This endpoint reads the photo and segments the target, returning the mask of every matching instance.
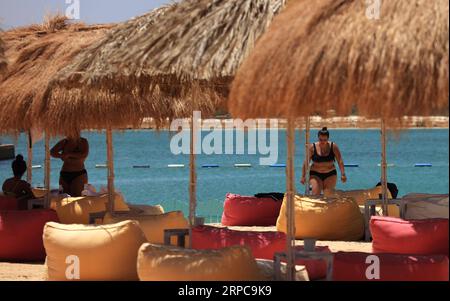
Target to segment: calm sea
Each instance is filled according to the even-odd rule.
[[[170,140],[174,135],[166,131],[160,132],[146,130],[114,132],[114,159],[116,180],[115,185],[125,196],[128,202],[146,204],[162,204],[166,211],[177,209],[188,212],[189,155],[173,155],[170,150]],[[388,169],[388,181],[396,183],[399,189],[399,196],[413,192],[436,193],[449,193],[449,129],[412,129],[389,135],[387,151],[388,162],[395,165]],[[259,165],[260,155],[248,154],[248,138],[243,155],[198,155],[198,215],[204,216],[213,222],[219,219],[222,211],[224,197],[228,192],[246,195],[252,195],[259,192],[285,191],[285,169]],[[331,140],[338,144],[343,154],[344,162],[358,164],[360,167],[346,167],[348,181],[345,185],[339,182],[336,189],[360,189],[374,187],[380,178],[380,169],[379,165],[381,150],[379,130],[342,130],[331,130]],[[107,184],[107,170],[103,168],[96,168],[96,164],[105,164],[106,156],[106,145],[104,132],[84,132],[83,136],[90,141],[90,153],[85,165],[89,175],[89,182],[98,188]],[[301,174],[301,166],[304,155],[304,133],[297,130],[295,164],[297,181],[296,185],[298,192],[304,192],[304,188],[298,181]],[[282,164],[286,162],[286,142],[284,129],[278,131],[278,163]],[[0,137],[2,143],[16,143],[16,153],[21,153],[26,156],[26,137],[22,135],[17,139],[6,137]],[[33,165],[44,165],[44,141],[37,141],[34,146],[34,156]],[[51,180],[53,188],[57,188],[61,160],[52,159],[51,164],[52,175]],[[0,161],[0,182],[11,175],[11,161]],[[33,172],[33,186],[43,186],[43,168],[35,168]],[[252,168],[234,168],[235,163],[252,163]],[[433,167],[414,167],[415,163],[431,163]],[[168,164],[185,164],[185,168],[167,168]],[[219,168],[201,168],[205,164],[218,164]],[[132,168],[136,165],[149,165],[151,168]],[[316,137],[317,131],[312,131],[312,137]],[[51,145],[55,144],[57,140],[52,140]],[[203,137],[209,132],[203,132]]]

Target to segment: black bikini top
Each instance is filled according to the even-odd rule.
[[[331,142],[331,146],[329,154],[326,156],[322,156],[318,155],[315,143],[313,143],[314,151],[312,158],[313,162],[331,162],[335,161],[335,155],[333,149],[333,142]]]

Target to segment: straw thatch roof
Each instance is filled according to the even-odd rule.
[[[59,128],[71,122],[79,122],[75,115],[83,115],[83,127],[95,128],[105,126],[98,114],[103,114],[109,117],[110,126],[126,122],[134,122],[142,117],[153,117],[157,120],[164,118],[185,117],[190,115],[193,109],[200,109],[204,115],[214,112],[220,104],[220,100],[226,99],[231,80],[240,64],[254,46],[256,40],[266,29],[275,15],[284,5],[284,0],[185,0],[180,2],[164,7],[130,21],[116,28],[102,41],[80,54],[75,63],[61,71],[56,77],[50,91],[48,104],[41,111],[60,116],[60,120],[54,120],[47,126]],[[64,110],[66,102],[71,104],[70,108]],[[99,109],[99,103],[109,104]]]
[[[70,62],[80,51],[102,37],[112,25],[105,25],[87,26],[81,23],[69,24],[65,17],[57,16],[47,19],[42,25],[33,25],[5,31],[2,35],[6,46],[6,56],[10,64],[4,81],[0,83],[0,132],[15,133],[21,130],[29,130],[33,124],[32,115],[32,107],[35,102],[40,102],[51,77]]]
[[[5,46],[3,41],[0,37],[0,79],[2,78],[2,74],[6,72],[7,62],[5,55],[5,49],[4,51]]]
[[[380,19],[371,19],[364,1],[354,0],[298,0],[292,2],[274,21],[267,33],[259,40],[255,49],[243,64],[234,81],[229,104],[232,115],[240,117],[297,117],[311,115],[316,112],[323,113],[329,109],[335,109],[338,114],[349,114],[352,106],[356,106],[361,116],[394,118],[405,115],[427,115],[448,107],[449,79],[448,70],[449,32],[449,4],[447,0],[417,0],[409,1],[399,0],[381,1]]]

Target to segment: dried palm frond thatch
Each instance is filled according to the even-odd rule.
[[[232,115],[240,117],[298,117],[333,109],[340,114],[349,114],[352,107],[356,107],[360,115],[371,117],[397,118],[406,115],[428,115],[448,107],[449,79],[449,2],[445,0],[430,1],[426,0],[405,1],[401,0],[382,1],[379,19],[371,18],[370,11],[363,0],[298,0],[292,2],[288,8],[276,18],[268,31],[258,42],[255,49],[242,65],[234,81],[230,96],[229,107]]]
[[[6,46],[6,57],[9,62],[8,69],[4,81],[0,83],[0,131],[6,133],[16,133],[21,130],[29,130],[32,125],[36,125],[32,119],[32,111],[33,103],[41,100],[51,77],[61,69],[70,63],[75,56],[82,50],[105,35],[106,31],[113,26],[105,25],[87,26],[81,23],[69,24],[65,17],[57,16],[46,20],[43,25],[33,25],[5,31],[2,35]]]
[[[153,117],[157,120],[190,116],[193,109],[200,109],[205,115],[216,110],[220,100],[226,99],[231,80],[242,61],[248,55],[258,39],[269,25],[273,18],[284,6],[285,0],[186,0],[161,8],[123,24],[110,32],[106,38],[86,50],[76,58],[76,62],[58,73],[49,89],[49,95],[38,111],[42,112],[41,116],[59,116],[58,120],[43,117],[43,122],[48,121],[45,127],[61,128],[76,122],[83,122],[83,127],[96,128],[104,128],[107,121],[109,126],[114,126],[124,123],[136,123],[144,117]],[[83,116],[82,120],[76,116]]]

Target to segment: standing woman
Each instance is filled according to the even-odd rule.
[[[344,165],[341,153],[336,143],[329,141],[329,134],[327,127],[323,127],[321,131],[318,132],[318,137],[319,141],[310,145],[309,151],[310,153],[310,158],[313,162],[310,168],[310,179],[309,183],[312,187],[312,195],[320,195],[325,190],[334,190],[337,182],[337,173],[334,161],[337,161],[341,174],[341,180],[344,184],[347,179],[345,173]],[[306,166],[311,163],[304,161],[302,172],[301,183],[304,185],[306,181],[305,172],[306,174]]]
[[[68,137],[58,142],[51,150],[51,156],[55,158],[59,158],[64,162],[60,174],[59,184],[63,186],[63,191],[71,196],[76,197],[81,196],[81,193],[84,188],[84,185],[88,183],[88,175],[84,165],[84,162],[88,155],[89,151],[89,145],[87,140],[78,134],[72,137]]]

